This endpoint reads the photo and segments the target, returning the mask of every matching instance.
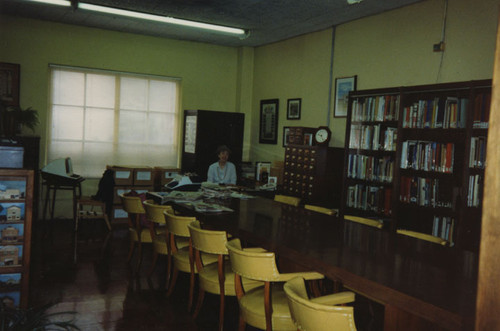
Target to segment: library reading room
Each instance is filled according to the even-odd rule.
[[[500,0],[289,0],[190,0],[1,0],[0,5],[0,329],[5,330],[173,331],[224,330],[492,331],[500,329],[500,199],[500,151],[495,141],[500,141]]]

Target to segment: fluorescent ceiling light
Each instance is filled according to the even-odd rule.
[[[247,33],[243,29],[227,27],[223,26],[204,23],[186,20],[163,16],[148,14],[144,13],[125,10],[102,6],[95,5],[84,3],[78,2],[78,8],[80,9],[93,11],[128,17],[142,19],[152,21],[185,26],[220,32],[238,35],[244,35]]]
[[[42,3],[56,5],[63,6],[67,6],[67,7],[71,6],[71,2],[70,1],[62,0],[28,0],[32,2],[37,2]]]

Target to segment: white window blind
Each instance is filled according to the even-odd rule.
[[[106,165],[157,166],[177,166],[179,155],[178,145],[179,113],[178,109],[179,81],[162,77],[131,75],[123,73],[56,67],[51,67],[50,136],[48,147],[48,162],[60,158],[71,157],[74,172],[85,177],[101,177]]]

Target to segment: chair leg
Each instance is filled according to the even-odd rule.
[[[193,315],[193,318],[196,318],[198,315],[201,309],[202,303],[203,305],[204,296],[205,292],[204,289],[200,288],[199,289],[199,290],[197,302]]]
[[[174,265],[173,269],[173,273],[171,279],[171,281],[169,285],[169,288],[166,295],[167,295],[168,298],[172,293],[174,289],[178,274],[178,271],[176,267]]]
[[[129,252],[127,259],[127,263],[129,263],[130,262],[133,255],[133,253],[135,249],[135,242],[136,241],[132,240],[131,241]]]
[[[109,219],[105,212],[106,211],[103,211],[104,219],[104,220],[109,231],[111,231],[112,230],[111,225],[109,221]]]
[[[169,290],[170,286],[171,277],[172,269],[172,258],[171,254],[168,254],[167,257],[167,267],[165,285],[165,289]]]
[[[224,326],[224,320],[225,302],[225,297],[222,293],[220,296],[220,303],[219,320],[219,331],[222,331]]]
[[[194,272],[190,272],[190,283],[189,292],[188,307],[188,311],[191,311],[192,307],[194,294],[195,280],[195,276]],[[201,289],[200,290],[201,292]]]
[[[241,314],[240,313],[239,320],[239,324],[238,331],[245,331],[246,327],[246,323]]]
[[[138,259],[136,267],[136,271],[139,271],[142,261],[142,252],[143,246],[141,242],[138,242]]]
[[[148,273],[148,277],[151,277],[155,269],[157,262],[159,254],[155,251],[154,252],[153,259],[151,267]]]

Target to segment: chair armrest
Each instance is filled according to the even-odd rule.
[[[259,247],[251,247],[249,248],[243,248],[243,251],[253,252],[260,253],[267,253],[268,251],[263,248]]]
[[[356,301],[355,300],[355,293],[349,291],[345,291],[345,292],[336,293],[319,297],[310,299],[311,302],[319,304],[330,305],[336,305],[348,303]]]
[[[301,277],[305,279],[303,280],[316,280],[323,279],[324,275],[320,273],[314,272],[296,272],[294,273],[284,273],[279,275],[279,279],[275,281],[284,282],[285,282],[290,280],[296,277]]]

